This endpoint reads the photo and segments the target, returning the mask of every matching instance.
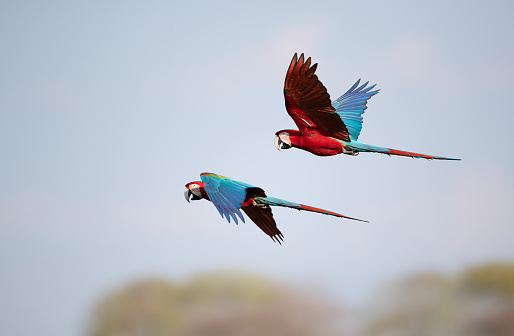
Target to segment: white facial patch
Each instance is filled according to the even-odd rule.
[[[280,133],[279,136],[282,142],[286,143],[287,145],[291,146],[291,143],[290,138],[288,133],[282,132],[284,133]]]
[[[190,184],[189,186],[189,190],[196,196],[200,198],[202,198],[201,192],[200,190],[200,186],[197,184]]]

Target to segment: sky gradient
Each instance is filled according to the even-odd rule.
[[[459,1],[319,2],[261,1],[257,4],[238,1],[204,2],[111,2],[10,1],[0,4],[0,41],[2,48],[0,75],[0,334],[69,336],[80,332],[87,321],[89,308],[103,292],[132,280],[155,274],[180,279],[201,271],[223,268],[243,269],[286,281],[314,283],[344,302],[360,305],[385,283],[410,272],[428,269],[453,272],[476,262],[513,259],[514,158],[510,153],[514,115],[511,102],[514,75],[513,4],[508,1],[479,2]],[[459,162],[431,161],[367,153],[321,158],[300,150],[277,151],[273,146],[274,132],[295,126],[285,110],[282,89],[285,73],[294,52],[303,52],[319,64],[317,74],[334,100],[360,78],[382,90],[369,100],[359,141],[374,145],[463,159]],[[228,224],[208,201],[185,203],[183,186],[206,171],[228,176],[263,188],[270,195],[368,220],[369,224],[284,209],[274,209],[275,218],[284,236],[284,245],[275,244],[252,223]]]

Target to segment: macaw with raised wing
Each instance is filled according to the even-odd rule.
[[[184,195],[187,201],[205,199],[212,202],[222,217],[225,217],[229,223],[231,218],[238,224],[238,216],[244,223],[244,218],[241,213],[240,209],[244,211],[249,218],[265,233],[270,236],[272,240],[281,243],[283,236],[276,224],[270,206],[279,206],[308,211],[365,222],[366,221],[350,217],[334,212],[297,203],[291,202],[281,199],[267,196],[262,188],[258,187],[220,175],[205,172],[201,174],[201,181],[195,181],[187,183]]]
[[[342,153],[350,155],[356,155],[361,152],[372,152],[418,158],[448,160],[460,160],[452,158],[429,155],[375,146],[357,141],[362,127],[362,115],[366,109],[368,99],[379,92],[379,90],[372,91],[376,85],[367,86],[369,82],[360,85],[360,78],[346,93],[331,103],[327,90],[315,74],[317,63],[312,66],[310,56],[304,63],[304,53],[299,58],[295,53],[286,74],[284,89],[286,110],[300,130],[287,129],[276,132],[275,145],[277,149],[299,148],[320,156],[330,156]]]

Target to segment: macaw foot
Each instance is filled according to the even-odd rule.
[[[345,154],[355,156],[356,156],[360,153],[357,151],[352,151],[354,150],[345,149],[343,146],[342,151],[342,153]]]

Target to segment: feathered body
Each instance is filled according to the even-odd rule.
[[[229,223],[231,218],[238,224],[238,218],[244,222],[244,218],[239,210],[243,210],[248,217],[263,231],[275,241],[280,243],[283,239],[283,235],[277,227],[271,210],[271,206],[279,206],[308,211],[360,221],[362,220],[346,216],[338,213],[293,202],[269,196],[267,196],[263,189],[252,185],[223,176],[211,173],[201,173],[201,181],[190,182],[186,184],[185,197],[188,202],[191,196],[193,200],[206,199],[212,202],[222,217],[225,217]]]
[[[279,150],[294,147],[302,149],[319,156],[330,156],[343,153],[356,156],[359,152],[375,152],[379,153],[429,159],[454,160],[458,159],[415,153],[370,145],[357,141],[362,127],[362,115],[366,109],[367,100],[380,91],[377,90],[372,91],[376,85],[368,86],[368,82],[360,85],[360,79],[342,96],[332,102],[326,89],[315,74],[317,64],[311,65],[310,56],[305,62],[303,54],[298,58],[296,53],[291,62],[286,75],[284,87],[285,104],[287,111],[300,130],[293,130],[287,129],[276,132],[275,145]]]

